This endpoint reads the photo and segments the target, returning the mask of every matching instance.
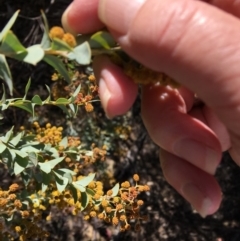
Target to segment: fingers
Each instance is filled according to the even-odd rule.
[[[225,11],[226,11],[238,17],[240,16],[240,2],[235,0],[227,0],[229,1],[223,0],[206,0],[206,2],[207,2],[214,5],[215,6],[224,10]]]
[[[240,26],[238,19],[208,4],[199,1],[183,0],[182,1],[174,0],[170,3],[166,0],[156,1],[155,0],[137,1],[131,2],[130,6],[126,5],[127,0],[118,1],[110,0],[100,0],[100,8],[99,12],[101,20],[107,25],[126,52],[145,65],[157,71],[163,71],[197,94],[217,115],[220,120],[224,123],[231,134],[231,138],[236,160],[240,161],[240,143],[239,139],[240,133],[239,123],[240,115],[240,96],[238,92],[240,85],[239,77],[240,75],[239,63],[240,57],[240,33],[238,30]]]
[[[86,33],[91,33],[99,30],[99,29],[103,28],[103,25],[99,19],[97,14],[98,2],[100,0],[93,0],[89,1],[83,0],[74,0],[69,6],[64,13],[62,17],[62,24],[66,31],[76,34],[79,33],[85,34]]]
[[[202,217],[212,214],[217,211],[220,205],[221,201],[221,191],[219,186],[213,176],[206,173],[180,158],[173,155],[161,149],[160,154],[161,165],[164,175],[166,179],[185,199],[191,203],[191,204],[198,212]]]
[[[202,106],[202,108],[194,108],[189,114],[194,117],[199,118],[200,121],[201,119],[201,117],[197,116],[192,112],[196,112],[195,113],[198,111],[204,119],[202,120],[216,135],[221,145],[221,147],[222,151],[226,151],[230,149],[231,145],[230,137],[228,132],[225,126],[224,125],[210,108],[206,106]]]
[[[205,125],[197,119],[187,114],[185,103],[179,93],[175,90],[157,85],[153,86],[147,86],[143,89],[142,98],[142,118],[151,138],[152,138],[154,142],[162,148],[188,161],[202,170],[211,174],[214,174],[217,167],[221,159],[222,151],[220,144],[215,134]]]
[[[128,77],[122,72],[121,68],[115,65],[105,56],[99,56],[94,59],[93,66],[96,77],[99,81],[99,95],[104,109],[106,114],[109,118],[126,113],[131,107],[137,96],[138,88],[136,84]]]

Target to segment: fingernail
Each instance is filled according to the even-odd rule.
[[[105,81],[103,78],[100,78],[99,83],[99,93],[101,93],[100,96],[101,102],[107,118],[110,119],[112,118],[109,114],[107,110],[108,110],[108,104],[111,97],[111,94]]]
[[[214,175],[214,174],[219,163],[221,158],[220,154],[216,151],[210,148],[199,142],[193,140],[185,139],[181,139],[174,144],[173,149],[174,153],[184,159],[190,162],[194,165],[209,173],[210,174]]]
[[[65,31],[69,33],[71,33],[75,35],[77,35],[77,33],[74,29],[73,30],[69,24],[68,19],[68,15],[71,10],[73,6],[73,4],[70,4],[66,10],[64,12],[62,16],[61,22],[62,20],[62,25]]]
[[[124,34],[127,33],[129,27],[136,14],[145,1],[146,0],[136,0],[132,1],[126,0],[122,0],[118,1],[114,0],[100,0],[99,4],[99,8],[98,12],[100,20],[110,28],[120,33],[120,34]]]
[[[208,215],[211,214],[212,202],[209,198],[204,195],[197,186],[192,183],[188,183],[184,185],[181,190],[182,192],[182,194],[187,201],[189,201],[193,208],[204,218]]]

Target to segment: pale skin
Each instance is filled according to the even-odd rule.
[[[164,72],[179,82],[182,86],[179,90],[158,86],[146,86],[142,88],[142,117],[149,134],[155,143],[160,146],[160,158],[162,169],[167,181],[204,217],[217,211],[221,203],[222,197],[221,190],[214,176],[215,171],[221,161],[222,152],[228,150],[235,162],[240,165],[240,30],[240,0],[227,0],[198,1],[188,0],[120,0],[75,0],[63,15],[63,24],[66,29],[75,33],[89,33],[94,32],[106,26],[124,50],[132,57],[146,66],[157,71]],[[94,70],[99,83],[100,98],[104,109],[108,117],[112,117],[123,114],[130,109],[137,95],[137,86],[125,75],[121,69],[110,62],[108,58],[102,57],[94,59]],[[194,104],[196,94],[204,104],[198,105]]]

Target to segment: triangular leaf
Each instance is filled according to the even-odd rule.
[[[95,173],[91,174],[87,176],[82,178],[82,179],[75,182],[73,183],[79,185],[80,185],[84,187],[86,187],[92,180],[93,182],[94,176],[95,178]]]
[[[7,85],[9,89],[10,95],[12,95],[13,87],[12,78],[10,70],[5,57],[4,55],[0,54],[0,78],[2,78],[5,82]]]
[[[16,36],[12,31],[8,31],[6,35],[4,37],[2,43],[0,47],[0,52],[6,56],[14,58],[19,60],[23,60],[23,58],[27,55],[27,51],[26,49],[20,42]]]
[[[23,135],[22,131],[21,133],[20,133],[11,139],[10,143],[14,146],[16,146],[19,142],[21,139]]]
[[[71,60],[76,60],[79,64],[83,65],[87,65],[90,64],[91,60],[91,50],[90,46],[88,42],[84,42],[83,44],[79,45],[73,49],[73,51],[68,54],[68,58]]]
[[[42,101],[40,97],[38,96],[40,95],[36,95],[32,98],[31,102],[38,105],[42,105]]]
[[[62,147],[67,148],[68,144],[68,137],[67,136],[63,138],[62,138],[61,142],[60,140],[59,146],[64,146]]]
[[[62,161],[65,157],[60,157],[44,163],[38,163],[38,166],[39,164],[41,170],[46,173],[50,173],[53,168]]]
[[[6,143],[8,143],[8,140],[9,142],[11,135],[12,137],[14,126],[12,126],[12,128],[8,131],[7,132],[4,137],[1,137],[2,141]]]
[[[56,176],[55,177],[57,188],[60,193],[65,190],[66,187],[68,183],[68,178],[62,176],[57,173],[57,171],[53,171]]]
[[[29,63],[33,65],[35,65],[40,61],[43,59],[44,55],[45,54],[43,49],[42,49],[41,45],[37,44],[35,45],[33,45],[27,48],[27,54],[23,60],[24,62]]]
[[[1,31],[0,36],[0,42],[1,42],[3,38],[11,28],[16,20],[18,15],[20,11],[21,10],[17,10],[5,26],[3,30]]]

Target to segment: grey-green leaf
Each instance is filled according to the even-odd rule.
[[[12,149],[16,154],[22,158],[24,158],[28,156],[28,154],[24,151],[22,150]]]
[[[39,164],[41,170],[46,173],[50,173],[53,168],[62,161],[65,157],[60,157],[44,163],[38,163],[38,166]]]
[[[11,139],[10,143],[14,146],[16,146],[19,142],[21,139],[23,135],[23,133],[18,133],[16,136]]]
[[[60,175],[56,172],[54,170],[54,174],[56,175],[55,177],[57,188],[60,193],[65,190],[66,187],[68,183],[68,178],[64,177]]]
[[[77,185],[80,185],[84,187],[86,187],[92,180],[93,182],[94,176],[95,178],[95,173],[94,173],[92,174],[91,174],[83,178],[82,179],[75,182],[73,182]]]
[[[79,45],[73,49],[73,51],[68,54],[68,58],[71,60],[76,60],[79,64],[83,65],[87,65],[90,64],[91,60],[91,50],[90,46],[88,42],[84,42],[83,44]]]
[[[64,146],[62,147],[67,148],[68,144],[68,137],[67,136],[63,138],[62,138],[61,142],[60,140],[59,146]]]
[[[33,65],[35,65],[40,61],[43,59],[45,53],[41,46],[42,45],[37,44],[35,45],[33,45],[27,48],[27,54],[24,58],[23,61],[27,63],[29,63]]]

